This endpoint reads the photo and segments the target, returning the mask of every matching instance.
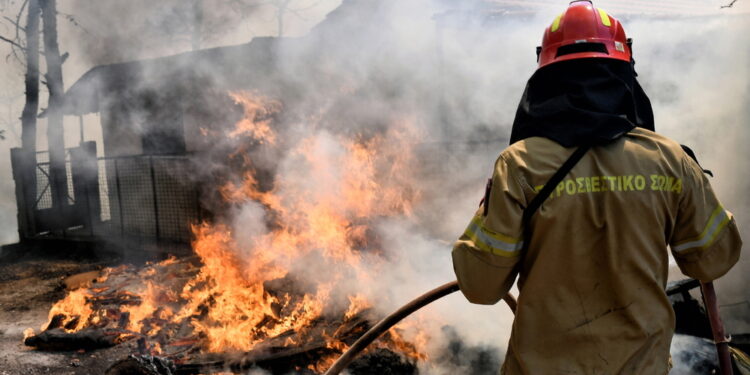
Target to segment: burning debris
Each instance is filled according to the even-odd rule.
[[[53,306],[41,333],[27,335],[26,345],[48,350],[91,350],[136,341],[139,357],[130,357],[114,365],[109,373],[127,373],[132,368],[162,368],[160,375],[173,366],[179,374],[225,369],[244,370],[256,365],[276,373],[304,369],[320,373],[379,318],[372,304],[377,275],[387,264],[371,226],[383,217],[409,215],[419,191],[405,179],[413,159],[407,146],[414,131],[404,124],[382,134],[350,139],[321,132],[305,136],[289,149],[289,172],[276,174],[271,190],[262,189],[250,158],[244,157],[249,143],[261,147],[277,147],[276,135],[270,126],[274,113],[280,110],[279,103],[245,93],[232,93],[234,100],[245,108],[244,117],[227,136],[240,139],[239,151],[229,156],[241,158],[241,170],[230,175],[243,176],[240,181],[227,180],[218,187],[224,200],[245,215],[243,220],[196,223],[193,227],[195,258],[169,259],[140,268],[125,266],[107,269],[92,284],[73,291]],[[427,358],[419,337],[407,339],[398,327],[390,330],[363,361],[376,361],[404,373],[415,370],[415,361]]]

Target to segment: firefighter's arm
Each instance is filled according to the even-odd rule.
[[[672,253],[678,265],[683,273],[688,276],[706,282],[714,280],[726,274],[739,259],[742,243],[739,232],[733,215],[722,206],[713,191],[708,180],[696,162],[686,157],[683,161],[683,171],[684,175],[683,190],[674,231],[670,243]]]
[[[452,254],[454,268],[461,291],[470,302],[480,304],[494,304],[507,294],[515,279],[522,246],[521,218],[523,210],[524,195],[522,190],[505,160],[501,157],[497,161],[493,175],[491,188],[488,195],[462,235],[454,246]],[[488,205],[486,211],[483,205]]]

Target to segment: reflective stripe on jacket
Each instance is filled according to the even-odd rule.
[[[665,293],[669,263],[668,244],[679,267],[687,276],[706,281],[721,277],[738,261],[742,243],[733,216],[718,201],[700,167],[673,141],[645,129],[637,128],[610,144],[592,148],[571,171],[534,215],[527,253],[521,254],[523,246],[522,212],[542,186],[573,152],[548,139],[536,137],[515,143],[501,154],[496,163],[486,217],[481,207],[453,249],[454,267],[462,292],[471,303],[494,304],[508,291],[517,276],[520,293],[517,311],[503,369],[503,374],[667,374],[669,350],[674,324],[674,314]]]

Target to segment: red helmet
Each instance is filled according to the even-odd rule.
[[[573,1],[565,12],[556,18],[553,22],[545,31],[541,48],[537,46],[537,55],[540,68],[556,62],[585,58],[607,58],[621,60],[630,62],[632,57],[631,46],[631,41],[627,39],[622,25],[618,20],[608,15],[604,10],[594,7],[592,1]]]

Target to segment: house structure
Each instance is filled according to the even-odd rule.
[[[213,215],[204,203],[201,183],[195,179],[195,156],[214,147],[201,133],[207,122],[226,121],[233,109],[226,93],[241,90],[256,91],[293,102],[298,97],[312,94],[295,82],[305,76],[321,75],[314,63],[290,76],[279,71],[285,63],[279,60],[279,51],[284,50],[287,59],[303,53],[310,57],[309,45],[324,46],[321,40],[335,41],[325,23],[353,26],[355,22],[365,21],[379,2],[367,0],[349,0],[332,12],[307,36],[299,38],[258,37],[245,44],[205,49],[152,59],[97,66],[85,73],[64,93],[62,113],[66,116],[81,116],[94,113],[99,115],[103,142],[83,142],[80,146],[66,150],[69,199],[60,211],[52,211],[49,187],[49,164],[44,152],[32,156],[21,149],[11,150],[18,209],[19,236],[22,242],[57,240],[77,242],[106,242],[121,247],[161,249],[187,248],[191,239],[191,226]]]
[[[213,111],[231,111],[231,103],[224,103],[228,108],[211,108],[211,96],[218,91],[259,90],[276,93],[279,86],[265,87],[274,73],[274,49],[279,40],[275,38],[256,38],[248,44],[207,49],[154,59],[98,66],[85,73],[65,94],[63,113],[67,116],[80,116],[98,112],[101,123],[102,143],[87,142],[68,150],[69,200],[64,208],[62,221],[58,212],[52,211],[48,179],[49,163],[45,160],[32,161],[19,149],[14,151],[13,162],[19,212],[19,232],[21,240],[42,240],[97,241],[114,239],[131,247],[160,247],[174,250],[169,245],[187,245],[191,238],[190,225],[205,219],[209,214],[201,202],[201,186],[194,178],[192,156],[209,147],[201,133],[201,127]],[[29,179],[29,173],[36,173],[37,192],[28,192],[23,183]]]

